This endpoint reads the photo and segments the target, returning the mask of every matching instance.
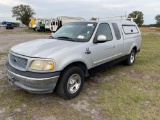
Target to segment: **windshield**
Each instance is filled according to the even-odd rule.
[[[51,36],[56,39],[66,40],[80,42],[88,42],[92,36],[93,33],[96,27],[97,23],[89,22],[72,22],[74,23],[70,23],[66,24],[59,29],[56,33]]]

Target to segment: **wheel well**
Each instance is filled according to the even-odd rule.
[[[62,72],[69,68],[69,67],[74,66],[80,67],[83,71],[85,76],[85,77],[89,76],[89,75],[86,64],[82,62],[76,62],[72,63],[66,66],[62,71]]]
[[[134,49],[137,54],[137,47],[136,46],[132,49]]]

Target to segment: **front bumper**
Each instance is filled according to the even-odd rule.
[[[59,77],[60,76],[60,72],[48,73],[40,73],[30,72],[26,71],[26,72],[18,70],[14,68],[7,62],[5,65],[7,73],[7,75],[9,83],[13,84],[21,88],[33,93],[48,93],[52,92],[55,88]]]

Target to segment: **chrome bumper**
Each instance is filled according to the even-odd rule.
[[[15,73],[13,70],[13,72],[8,68],[12,66],[7,67],[7,65],[5,65],[6,67],[7,74],[8,80],[10,84],[15,85],[30,92],[35,93],[49,93],[53,91],[56,86],[59,76],[59,75],[51,77],[45,77],[45,79],[43,75],[43,78],[38,77],[40,78],[29,77]],[[34,73],[31,75],[34,76]],[[13,67],[12,69],[14,69]]]

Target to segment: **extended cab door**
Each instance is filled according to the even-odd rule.
[[[116,56],[114,57],[119,58],[124,55],[124,42],[123,38],[122,31],[120,28],[120,25],[119,27],[117,23],[112,23],[113,31],[114,29],[114,34],[116,41],[115,40],[116,46],[116,52],[117,50],[116,55]]]
[[[97,39],[99,35],[103,35],[107,37],[107,41],[105,42],[101,42],[93,43],[92,47],[91,45],[92,55],[93,67],[101,65],[114,59],[116,54],[116,47],[115,40],[113,38],[112,32],[109,24],[107,23],[103,23],[99,24],[94,40],[95,41],[97,41]]]

